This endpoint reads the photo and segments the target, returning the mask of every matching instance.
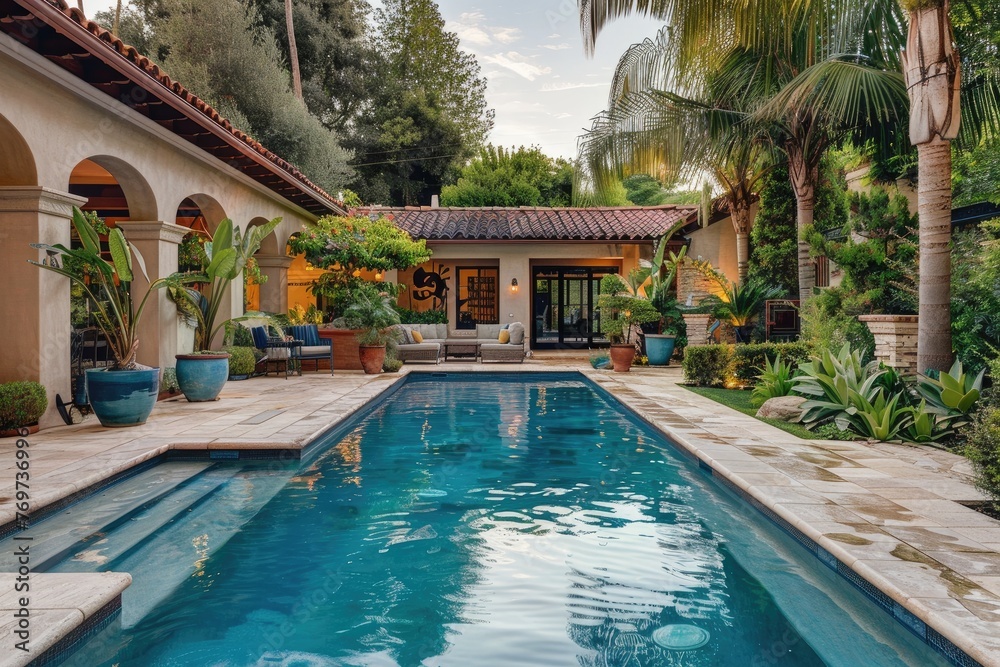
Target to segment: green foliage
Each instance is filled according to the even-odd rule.
[[[738,344],[733,348],[734,360],[734,376],[740,383],[747,385],[752,383],[768,360],[779,356],[783,359],[792,367],[809,359],[812,350],[808,345],[802,342],[791,343],[766,343]]]
[[[800,339],[814,349],[839,349],[846,344],[860,351],[865,358],[872,358],[875,348],[874,337],[866,325],[857,319],[857,315],[867,312],[859,308],[850,292],[844,288],[832,287],[822,290],[805,304],[800,313],[802,328]]]
[[[229,346],[254,348],[254,343],[252,334],[247,327],[234,323],[226,327],[226,344]]]
[[[263,23],[255,7],[245,6],[238,0],[218,0],[214,2],[192,2],[188,0],[140,0],[137,4],[142,10],[148,36],[148,55],[177,81],[212,105],[235,126],[245,131],[271,150],[298,167],[312,180],[331,193],[346,185],[355,172],[346,164],[350,156],[341,146],[338,135],[323,125],[291,91],[290,80],[273,32]]]
[[[393,373],[397,372],[401,369],[405,362],[395,358],[390,358],[387,356],[383,362],[383,371]]]
[[[785,295],[794,295],[798,293],[796,208],[794,195],[786,167],[782,166],[772,170],[762,182],[759,207],[750,234],[751,253],[748,268],[748,280],[765,280],[783,290]]]
[[[869,401],[863,394],[855,397],[856,412],[849,416],[851,427],[862,436],[881,441],[887,441],[897,439],[901,432],[913,423],[913,410],[905,405],[902,394],[894,394],[886,399],[886,392],[880,390],[875,393],[874,401]]]
[[[497,206],[507,207],[528,206],[568,206],[571,198],[572,174],[571,166],[564,160],[554,160],[546,155],[536,146],[508,150],[490,145],[481,150],[479,155],[463,168],[457,184],[444,187],[441,192],[441,205],[452,207],[474,207]],[[564,172],[566,168],[570,169],[568,179]]]
[[[638,174],[626,178],[623,182],[627,198],[636,206],[656,206],[663,205],[672,193],[663,187],[660,181],[647,174]]]
[[[182,272],[202,272],[208,265],[208,260],[204,250],[204,243],[205,239],[197,233],[192,232],[185,235],[178,247],[178,270]]]
[[[0,430],[6,430],[15,429],[35,424],[44,413],[48,406],[48,400],[44,386],[36,382],[30,381],[15,381],[17,382],[0,383]]]
[[[299,304],[288,310],[287,317],[287,321],[289,325],[320,324],[324,322],[325,314],[314,305],[305,308]]]
[[[158,282],[158,286],[168,286],[175,301],[180,301],[183,312],[197,321],[195,337],[195,350],[207,351],[216,335],[230,320],[216,324],[220,307],[224,303],[229,285],[242,274],[247,263],[259,249],[262,241],[280,224],[282,218],[275,218],[267,223],[251,227],[246,234],[228,218],[220,222],[213,240],[204,244],[207,266],[202,273],[177,273]],[[210,283],[210,291],[208,297],[185,287],[194,283]]]
[[[858,413],[860,404],[870,404],[882,391],[878,383],[879,378],[885,371],[879,368],[877,362],[864,363],[860,351],[851,350],[850,345],[844,345],[836,355],[825,349],[817,356],[811,357],[810,361],[799,365],[800,374],[795,379],[795,391],[806,396],[808,400],[802,406],[804,412],[801,420],[808,428],[833,420],[840,429],[845,430],[854,425],[849,418]]]
[[[125,370],[135,368],[138,345],[138,325],[150,294],[164,284],[164,279],[154,280],[137,305],[133,299],[130,288],[133,277],[133,255],[138,270],[145,276],[145,266],[140,252],[128,242],[120,229],[111,229],[108,234],[108,243],[113,260],[108,261],[101,254],[100,236],[94,225],[79,208],[74,207],[72,223],[81,243],[81,248],[71,249],[62,245],[30,244],[34,248],[45,250],[60,257],[63,265],[28,260],[32,264],[62,275],[81,288],[94,307],[92,313],[99,327],[105,334],[108,346],[115,358],[114,369]]]
[[[417,311],[401,308],[397,306],[396,309],[400,317],[401,322],[407,324],[424,324],[445,323],[449,322],[446,310],[431,310]]]
[[[397,328],[389,328],[400,323],[400,318],[394,307],[393,298],[386,296],[378,296],[374,298],[367,294],[358,294],[356,301],[347,307],[344,316],[333,321],[336,328],[357,329],[362,330],[356,335],[360,345],[385,345],[390,341],[398,340],[400,333]]]
[[[994,357],[988,363],[989,375],[993,383],[991,388],[985,392],[980,409],[974,416],[972,426],[969,430],[964,452],[973,464],[976,487],[1000,504],[1000,357]]]
[[[758,381],[753,390],[751,404],[759,406],[771,398],[787,396],[791,394],[794,387],[793,379],[794,371],[793,364],[784,362],[778,353],[773,363],[765,357],[765,365],[758,377]]]
[[[816,438],[821,439],[837,441],[850,441],[858,439],[858,435],[851,431],[838,428],[836,424],[832,422],[820,425],[814,428],[812,432]]]
[[[919,394],[935,413],[956,419],[953,426],[957,427],[967,423],[966,418],[975,406],[981,395],[983,381],[986,369],[982,369],[977,375],[966,374],[961,361],[957,359],[947,373],[938,373],[937,377],[920,376],[917,387]]]
[[[977,228],[953,233],[952,270],[952,297],[951,308],[953,345],[959,358],[971,369],[982,369],[1000,347],[1000,220],[983,221]]]
[[[229,361],[229,371],[230,377],[252,375],[255,371],[257,359],[254,351],[255,347],[251,346],[232,346],[224,347],[223,351],[228,352],[230,356]]]
[[[180,391],[175,368],[173,367],[167,367],[162,370],[159,386],[159,392],[163,393],[164,392],[177,393]]]
[[[597,301],[597,308],[601,313],[601,330],[612,344],[629,344],[632,340],[633,330],[639,325],[660,320],[660,314],[649,300],[628,293],[628,284],[617,274],[607,274],[602,279],[600,285],[600,294]]]
[[[722,285],[723,291],[721,295],[708,297],[703,303],[709,301],[717,303],[714,312],[715,316],[737,327],[748,326],[761,313],[767,300],[777,298],[782,294],[780,288],[772,286],[759,279],[753,279],[741,284],[737,283],[726,284]]]
[[[699,386],[705,386],[712,387],[724,385],[732,381],[734,373],[735,359],[733,346],[724,344],[718,345],[690,345],[685,347],[682,365],[685,376],[685,382]]]

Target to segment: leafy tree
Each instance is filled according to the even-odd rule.
[[[637,174],[627,178],[622,182],[626,189],[628,199],[637,206],[658,206],[665,202],[670,193],[658,180],[647,174]]]
[[[1000,348],[1000,220],[985,221],[976,228],[955,233],[953,237],[953,251],[952,274],[953,295],[951,307],[952,333],[956,351],[964,364],[974,370],[984,367],[988,361],[996,357]],[[994,375],[994,391],[1000,399],[1000,378]]]
[[[962,206],[987,201],[1000,205],[1000,138],[994,138],[968,150],[954,150],[953,155],[953,167],[952,178],[954,206]]]
[[[773,170],[762,182],[759,207],[751,231],[751,253],[748,274],[748,279],[764,279],[781,288],[786,295],[795,294],[798,288],[798,274],[796,254],[796,231],[794,195],[788,176],[786,167],[782,166]]]
[[[254,7],[245,7],[237,0],[138,0],[136,16],[130,8],[125,14],[122,25],[139,37],[148,34],[147,54],[187,88],[210,103],[235,126],[248,133],[268,148],[295,165],[320,186],[333,192],[346,185],[353,173],[347,165],[348,153],[340,146],[337,135],[326,128],[293,94],[280,50],[271,31],[262,25]]]
[[[571,166],[567,180],[566,168],[570,165],[564,161],[559,162],[545,155],[540,148],[534,146],[508,150],[490,145],[481,150],[479,156],[463,168],[457,184],[443,188],[440,202],[445,206],[473,207],[486,206],[567,206],[572,192],[566,190],[572,185]]]

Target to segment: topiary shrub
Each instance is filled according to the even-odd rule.
[[[717,386],[725,384],[733,379],[734,359],[733,345],[721,344],[717,345],[708,345],[686,346],[682,365],[685,375],[685,381],[696,386]]]
[[[41,384],[31,381],[19,381],[0,384],[0,431],[14,429],[35,424],[44,413],[49,405],[45,389]]]
[[[229,370],[230,378],[236,377],[253,375],[256,367],[256,356],[252,347],[231,346],[223,349],[230,354],[229,363]]]
[[[765,358],[773,361],[780,354],[783,361],[793,368],[797,367],[799,363],[810,360],[811,348],[807,343],[801,342],[791,343],[772,343],[736,344],[734,351],[734,374],[737,380],[746,385],[753,384],[765,365]]]
[[[993,386],[987,391],[969,430],[965,448],[965,454],[973,464],[976,486],[993,500],[995,509],[1000,508],[1000,357],[989,362],[989,374],[993,381]]]

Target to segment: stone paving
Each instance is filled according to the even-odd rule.
[[[1000,665],[1000,523],[955,502],[982,499],[970,483],[968,463],[960,457],[937,449],[880,443],[805,441],[679,387],[680,369],[635,369],[627,375],[592,370],[581,355],[539,355],[523,364],[487,365],[472,363],[412,364],[397,375],[366,376],[360,373],[314,374],[286,379],[262,378],[228,384],[219,403],[191,404],[179,399],[159,403],[146,426],[128,429],[103,429],[94,421],[30,435],[32,498],[34,511],[171,449],[297,449],[402,379],[407,372],[524,372],[554,370],[580,370],[687,449],[808,536],[984,665]],[[79,611],[50,614],[54,624],[33,626],[48,646],[77,625],[107,596],[107,583],[78,579],[73,585],[77,599],[64,608]],[[14,439],[0,439],[0,526],[13,518]],[[5,610],[0,637],[5,642],[12,629]],[[0,582],[0,611],[8,607],[5,579]],[[23,664],[10,657],[0,651],[0,665]],[[114,575],[120,589],[128,585],[127,575]],[[46,581],[46,588],[64,586],[65,581]]]

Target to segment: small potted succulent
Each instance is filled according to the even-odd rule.
[[[334,322],[336,327],[359,330],[357,337],[359,344],[359,358],[366,374],[377,374],[382,372],[388,342],[398,339],[399,331],[393,326],[400,323],[400,318],[394,307],[392,298],[384,293],[374,297],[364,292],[358,292],[356,300],[346,310],[345,315]]]
[[[141,255],[118,228],[111,228],[106,235],[111,261],[102,256],[100,234],[79,208],[74,207],[72,221],[82,247],[73,249],[60,245],[30,244],[35,248],[47,251],[51,257],[43,262],[28,260],[32,264],[67,277],[84,292],[94,305],[93,317],[105,336],[115,362],[110,367],[87,369],[85,375],[90,405],[104,427],[134,426],[145,423],[156,402],[159,388],[159,369],[142,366],[136,360],[139,345],[138,326],[150,295],[165,283],[163,279],[153,281],[141,299],[134,298],[130,291],[135,269],[145,275],[145,266]]]
[[[21,435],[26,428],[26,433],[35,433],[38,429],[38,421],[48,407],[48,401],[45,389],[41,384],[31,381],[15,381],[17,382],[0,383],[0,437],[9,437]]]
[[[644,323],[657,321],[661,316],[650,301],[629,293],[628,286],[622,278],[616,274],[606,274],[600,284],[601,293],[598,298],[597,307],[601,314],[601,331],[608,337],[610,344],[610,355],[615,372],[629,372],[637,350],[632,336],[635,330]]]

